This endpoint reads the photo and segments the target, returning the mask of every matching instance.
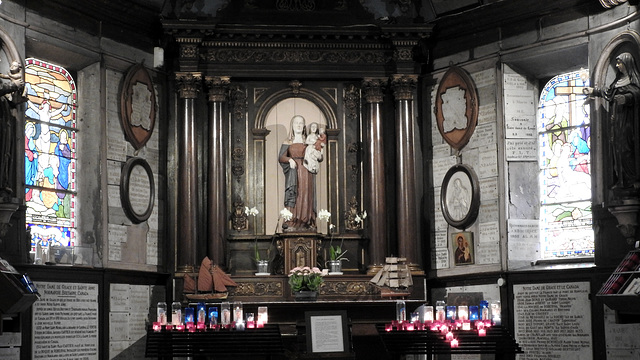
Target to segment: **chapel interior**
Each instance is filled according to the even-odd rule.
[[[500,359],[640,359],[640,233],[637,229],[640,195],[640,9],[637,0],[57,0],[0,0],[0,359],[18,359]],[[443,303],[462,321],[461,309],[477,311],[491,304],[491,329],[456,330],[454,341],[437,331],[406,327]],[[192,321],[201,308],[241,315],[230,325],[166,330],[157,309],[165,307],[168,324],[176,324],[175,306]],[[268,325],[253,330],[253,319],[267,308]],[[303,279],[291,274],[312,271]]]

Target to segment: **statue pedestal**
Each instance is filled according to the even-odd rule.
[[[626,239],[627,243],[631,245],[635,243],[637,235],[636,231],[638,226],[638,214],[640,211],[640,201],[636,198],[629,199],[622,199],[609,206],[608,209],[616,218],[618,222],[618,228]]]
[[[280,235],[282,243],[282,252],[281,254],[284,259],[284,275],[288,274],[290,270],[296,267],[302,267],[306,266],[311,267],[317,266],[317,258],[318,248],[321,244],[321,241],[316,233],[285,233]]]

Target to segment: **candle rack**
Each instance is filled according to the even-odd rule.
[[[401,358],[405,355],[414,354],[426,354],[430,358],[435,354],[494,354],[496,360],[513,358],[517,353],[524,353],[515,340],[507,330],[500,326],[492,326],[486,329],[486,336],[479,336],[477,330],[452,330],[453,336],[458,341],[455,348],[446,338],[446,334],[438,330],[395,330],[389,331],[384,324],[376,324],[377,331],[388,352],[396,358]]]
[[[640,310],[637,305],[640,300],[640,249],[635,249],[627,253],[627,254],[598,292],[596,296],[604,302],[609,308],[616,311],[616,317],[619,322],[640,322]]]
[[[154,331],[152,327],[148,327],[145,353],[145,357],[150,357],[160,359],[170,359],[178,357],[209,356],[213,357],[220,356],[245,356],[264,357],[268,358],[272,355],[285,353],[278,325],[267,324],[260,328],[248,329],[241,331],[235,330],[233,327],[190,331],[186,330],[166,330]]]

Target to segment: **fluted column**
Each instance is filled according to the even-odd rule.
[[[195,116],[195,102],[201,83],[201,73],[176,73],[176,81],[179,95],[178,154],[178,199],[177,203],[178,209],[178,237],[176,241],[177,261],[177,273],[193,272],[196,265],[197,221],[197,162]]]
[[[206,77],[205,80],[208,90],[209,114],[208,112],[209,126],[208,141],[209,145],[208,152],[208,228],[207,250],[208,255],[214,264],[225,266],[226,213],[226,196],[225,192],[226,174],[224,147],[224,126],[223,106],[227,98],[227,88],[229,84],[229,77]]]
[[[420,269],[420,254],[418,254],[418,238],[415,224],[417,223],[416,204],[415,155],[414,150],[414,116],[413,107],[414,95],[417,84],[417,75],[394,75],[391,83],[396,103],[396,171],[397,230],[398,248],[399,256],[406,257],[412,271]]]
[[[383,145],[382,112],[381,105],[383,101],[384,87],[388,80],[384,78],[366,78],[363,82],[363,88],[367,111],[366,132],[364,167],[365,176],[364,190],[367,195],[365,198],[368,203],[365,207],[371,220],[368,223],[368,230],[370,263],[368,267],[368,273],[375,273],[382,267],[387,251],[387,230],[385,210],[386,206],[385,197],[384,149]]]

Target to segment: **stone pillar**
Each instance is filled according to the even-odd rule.
[[[396,102],[396,177],[397,227],[398,255],[407,258],[407,263],[413,271],[418,271],[421,267],[419,262],[421,257],[418,253],[418,240],[416,228],[417,216],[416,211],[416,192],[414,138],[414,114],[413,107],[414,95],[417,84],[417,75],[394,75],[391,82],[393,92]]]
[[[227,216],[225,185],[226,181],[225,175],[227,171],[224,150],[224,125],[223,106],[227,98],[227,88],[229,84],[229,77],[206,77],[205,81],[208,91],[209,114],[208,112],[209,127],[208,140],[209,145],[208,150],[208,208],[207,253],[213,263],[225,267],[226,220]]]
[[[387,82],[387,78],[366,78],[363,82],[364,97],[366,102],[366,127],[364,167],[364,189],[368,203],[364,205],[368,213],[368,230],[370,263],[368,269],[368,274],[374,274],[382,267],[388,254],[385,191],[385,173],[382,116],[382,107],[384,88]]]
[[[196,256],[197,232],[197,158],[195,116],[195,102],[201,83],[201,73],[181,72],[176,74],[176,82],[179,95],[178,142],[178,199],[177,203],[178,209],[177,213],[178,231],[176,246],[177,257],[176,272],[181,273],[189,273],[195,270],[197,261]]]

